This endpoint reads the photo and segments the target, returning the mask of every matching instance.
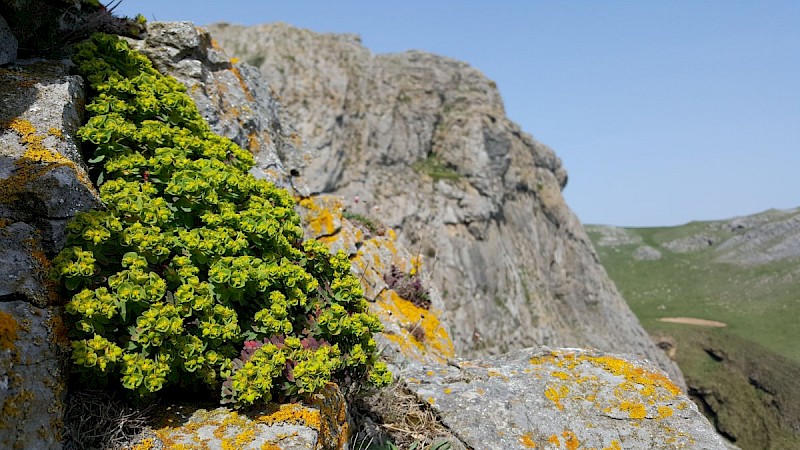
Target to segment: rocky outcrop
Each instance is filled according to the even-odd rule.
[[[16,65],[0,69],[0,97],[3,103],[0,113],[0,406],[0,448],[61,449],[60,440],[66,388],[65,356],[68,345],[57,293],[49,278],[49,260],[64,244],[66,222],[77,213],[101,205],[97,193],[88,178],[74,140],[74,134],[80,124],[83,100],[83,83],[79,77],[68,75],[64,63],[20,61]]]
[[[187,405],[177,405],[161,418],[151,431],[142,434],[137,442],[127,447],[130,450],[149,450],[155,448],[195,448],[222,449],[231,448],[291,450],[339,450],[347,448],[348,432],[347,410],[344,398],[336,385],[330,384],[323,392],[315,395],[309,406],[296,403],[279,405],[271,404],[265,408],[248,410],[245,414],[225,408],[206,409]]]
[[[495,357],[484,357],[479,360],[454,362],[447,366],[428,366],[404,373],[407,388],[429,405],[447,427],[469,448],[598,448],[611,449],[634,448],[664,449],[669,448],[724,449],[724,443],[690,400],[668,378],[666,374],[649,363],[629,357],[573,349],[553,350],[526,349]]]
[[[257,177],[266,178],[283,187],[304,191],[303,185],[292,182],[310,156],[299,149],[300,139],[282,115],[282,111],[270,87],[253,67],[227,55],[216,44],[205,30],[195,27],[191,22],[154,22],[148,26],[147,33],[142,40],[129,39],[131,46],[149,57],[158,71],[172,75],[187,87],[187,91],[214,132],[232,140],[243,148],[248,149],[256,156],[256,166],[252,172]]]
[[[363,209],[397,231],[400,242],[425,256],[433,273],[433,282],[445,301],[445,319],[453,325],[452,335],[457,351],[465,355],[491,354],[531,345],[586,346],[642,355],[656,361],[681,383],[679,370],[654,346],[604,272],[577,218],[565,204],[561,192],[568,178],[555,154],[506,118],[497,88],[477,70],[454,60],[415,51],[389,55],[373,55],[350,35],[322,35],[280,24],[248,28],[223,24],[210,27],[212,35],[230,52],[258,66],[281,98],[297,130],[317,155],[304,172],[312,192],[332,192],[345,198],[347,209]]]

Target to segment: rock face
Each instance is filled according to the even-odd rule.
[[[247,28],[223,24],[210,27],[211,33],[228,51],[258,66],[280,97],[298,131],[317,155],[305,171],[312,192],[331,192],[343,196],[352,210],[357,196],[366,213],[376,215],[389,227],[398,231],[399,241],[427,257],[433,272],[433,283],[444,297],[446,321],[454,325],[452,337],[458,352],[465,355],[493,354],[531,345],[586,346],[642,355],[656,361],[682,384],[678,369],[654,346],[604,272],[578,220],[565,204],[561,192],[568,177],[552,150],[532,139],[506,118],[500,96],[493,83],[476,70],[460,62],[420,52],[374,56],[350,35],[322,35],[280,24]]]
[[[667,378],[666,374],[648,363],[629,357],[569,349],[555,351],[529,349],[513,352],[497,357],[487,357],[474,361],[459,361],[447,366],[424,367],[404,373],[407,388],[429,404],[447,427],[469,448],[481,449],[542,448],[598,448],[611,449],[634,448],[665,449],[669,448],[724,449],[724,443],[690,400]]]
[[[176,78],[187,87],[187,91],[214,132],[232,140],[255,155],[257,165],[253,170],[254,176],[267,178],[283,187],[292,188],[294,179],[309,157],[298,149],[299,137],[282,116],[282,111],[264,78],[251,66],[228,56],[218,47],[205,30],[195,27],[191,22],[155,22],[148,25],[147,32],[142,40],[129,39],[129,44],[150,58],[155,68]],[[301,185],[294,184],[295,189],[303,190]]]
[[[100,206],[99,198],[86,173],[73,137],[79,125],[83,102],[83,84],[81,78],[67,75],[67,67],[62,63],[30,62],[19,60],[16,65],[0,69],[0,172],[0,405],[0,448],[61,449],[60,441],[66,384],[65,357],[68,344],[57,294],[49,278],[49,258],[64,245],[65,224],[75,213]]]
[[[4,18],[0,15],[0,65],[5,65],[13,62],[16,60],[18,43],[7,23]]]

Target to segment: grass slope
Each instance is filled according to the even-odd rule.
[[[676,349],[675,358],[686,376],[692,395],[716,427],[742,448],[800,448],[800,385],[796,381],[800,375],[800,253],[800,210],[774,211],[729,221],[699,222],[668,228],[624,228],[588,226],[587,230],[604,266],[647,331],[661,340],[671,342]],[[659,322],[663,317],[690,317],[726,322],[726,328],[712,328]]]

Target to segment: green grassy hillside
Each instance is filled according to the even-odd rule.
[[[720,431],[742,448],[800,448],[800,338],[800,214],[799,210],[769,211],[758,215],[717,222],[695,222],[681,226],[662,228],[623,228],[587,225],[587,229],[604,266],[643,325],[664,347],[671,348],[690,385],[690,393]],[[675,317],[704,319],[723,322],[724,328],[662,322],[658,319]]]

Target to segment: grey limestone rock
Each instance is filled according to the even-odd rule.
[[[500,356],[468,361],[457,360],[446,366],[426,366],[403,372],[405,386],[433,410],[445,426],[469,448],[480,449],[570,448],[639,449],[726,449],[725,444],[692,401],[657,368],[650,363],[631,357],[577,349],[523,349]]]
[[[224,448],[302,450],[346,450],[348,422],[345,399],[336,385],[330,384],[319,394],[315,394],[308,405],[293,403],[281,405],[272,404],[259,408],[252,408],[246,412],[239,412],[223,407],[211,409],[177,405],[170,406],[169,411],[165,411],[161,421],[126,448],[138,449],[143,448],[204,448],[215,449]]]
[[[662,246],[674,252],[683,253],[705,249],[713,245],[716,242],[714,238],[703,234],[699,234],[673,240],[662,244]]]
[[[79,212],[100,207],[99,195],[89,179],[73,133],[80,127],[84,99],[82,78],[68,75],[67,66],[63,62],[43,61],[34,62],[20,60],[17,65],[0,71],[0,100],[3,106],[0,110],[0,216],[12,221],[22,221],[46,232],[42,233],[42,243],[48,255],[54,253],[63,246],[65,220]]]
[[[780,211],[770,211],[760,214],[731,220],[729,227],[735,234],[720,244],[717,249],[719,255],[717,260],[721,262],[727,262],[745,266],[751,266],[800,257],[800,209]]]
[[[212,40],[206,31],[189,22],[152,22],[147,24],[147,32],[143,40],[128,39],[133,47],[148,56],[153,62],[156,69],[177,79],[187,87],[187,92],[195,102],[202,116],[207,120],[213,131],[232,140],[242,147],[251,151],[256,158],[256,167],[252,170],[256,177],[265,177],[283,187],[295,187],[302,192],[304,184],[298,177],[299,173],[309,156],[301,151],[299,137],[282,116],[282,111],[273,94],[271,87],[254,67],[230,57]]]
[[[66,374],[63,355],[69,347],[59,308],[39,308],[24,301],[1,301],[0,306],[0,403],[3,415],[0,419],[0,449],[62,449],[60,443],[66,386],[65,382]],[[4,276],[4,270],[0,267],[0,277]]]
[[[0,14],[0,66],[12,63],[16,60],[18,44],[16,37],[14,36],[5,19]]]
[[[83,83],[80,77],[70,76],[64,62],[18,60],[15,65],[0,70],[0,239],[0,401],[3,413],[0,417],[0,448],[60,449],[66,385],[66,364],[68,345],[57,293],[49,277],[49,259],[63,246],[66,221],[78,212],[102,206],[98,194],[89,180],[73,135],[80,124],[83,104]]]
[[[648,261],[652,261],[659,260],[662,256],[661,252],[654,248],[646,245],[641,246],[637,247],[633,254],[633,258],[637,260]]]
[[[502,101],[495,85],[477,70],[455,60],[415,51],[375,56],[351,36],[319,34],[281,24],[246,27],[222,24],[209,27],[212,34],[230,53],[258,65],[272,87],[278,92],[293,124],[316,155],[305,170],[311,192],[332,192],[345,198],[347,208],[354,206],[354,198],[379,208],[380,220],[398,233],[400,243],[436,262],[432,283],[441,293],[446,306],[443,318],[453,326],[453,340],[460,355],[494,354],[536,344],[588,347],[642,355],[659,363],[682,385],[679,369],[653,344],[603,270],[578,219],[565,204],[561,192],[568,178],[554,152],[534,139],[505,117]]]

